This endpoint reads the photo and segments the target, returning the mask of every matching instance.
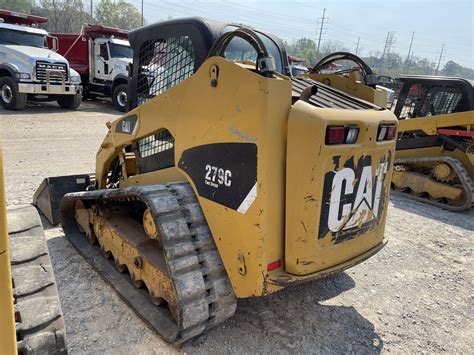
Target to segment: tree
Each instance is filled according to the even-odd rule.
[[[35,1],[33,0],[0,0],[0,9],[2,9],[19,12],[25,13],[29,14],[35,6]]]
[[[449,76],[460,77],[468,79],[474,79],[474,70],[466,67],[464,67],[457,63],[451,60],[445,64],[445,65],[442,71],[442,75]]]
[[[123,29],[130,30],[141,26],[141,22],[142,20],[140,12],[131,4],[123,0],[114,1],[110,0],[102,0],[95,8],[97,22],[103,25],[121,28]]]
[[[88,14],[84,10],[84,6],[82,0],[39,0],[39,6],[33,8],[31,13],[35,15],[43,16],[48,18],[48,22],[41,25],[47,30],[51,32],[63,32],[68,33],[75,32],[79,32],[83,24],[87,22],[89,18]]]

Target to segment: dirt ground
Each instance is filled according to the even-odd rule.
[[[293,288],[264,298],[240,300],[235,317],[178,348],[168,345],[144,324],[78,254],[65,237],[61,229],[43,220],[65,319],[70,353],[134,353],[139,354],[187,352],[244,353],[294,352],[303,353],[333,353],[428,352],[471,353],[474,348],[473,325],[473,274],[472,241],[474,237],[474,210],[456,214],[415,202],[398,195],[393,195],[390,202],[386,233],[390,243],[379,254],[360,265],[329,279]],[[35,190],[44,177],[94,171],[95,153],[106,131],[105,122],[119,116],[108,102],[84,102],[77,111],[63,111],[52,104],[46,107],[30,107],[20,112],[0,111],[0,141],[4,150],[8,205],[30,203]]]

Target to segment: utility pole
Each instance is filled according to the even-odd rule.
[[[317,47],[317,53],[319,53],[321,40],[322,38],[323,31],[324,25],[328,19],[325,16],[326,8],[323,9],[323,14],[322,18],[319,18],[318,21],[320,20],[321,22],[320,30],[319,31],[319,37]]]
[[[360,40],[360,37],[359,35],[356,48],[355,53],[357,56],[358,54]]]
[[[141,24],[143,27],[144,23],[144,19],[143,8],[144,0],[142,0],[141,3]]]
[[[395,41],[395,32],[391,31],[387,33],[387,35],[381,60],[380,69],[380,74],[382,74],[382,70],[384,65],[385,58],[390,52],[391,48],[393,45]]]
[[[414,36],[415,32],[412,32],[412,36],[411,39],[408,53],[407,58],[405,64],[404,73],[407,73],[408,71],[410,58]]]
[[[90,24],[92,25],[94,21],[93,20],[93,0],[90,0]]]
[[[441,61],[444,50],[445,44],[443,44],[442,47],[438,61],[436,69],[435,75],[438,75],[439,68]]]

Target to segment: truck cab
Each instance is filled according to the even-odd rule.
[[[127,96],[128,69],[133,57],[133,53],[128,42],[126,31],[115,28],[97,25],[88,25],[83,27],[80,34],[75,34],[55,33],[54,35],[58,38],[59,48],[59,53],[63,54],[70,62],[72,67],[80,73],[84,88],[84,95],[89,98],[102,97],[111,97],[113,102],[117,109],[123,112],[126,110]],[[52,40],[49,45],[52,46]]]
[[[37,28],[37,24],[46,22],[47,18],[22,14],[10,11],[0,10],[0,102],[5,109],[14,110],[19,110],[25,107],[27,101],[41,102],[50,101],[57,101],[62,108],[73,109],[78,107],[82,99],[81,79],[78,73],[69,67],[68,60],[48,48],[48,34],[45,30]]]

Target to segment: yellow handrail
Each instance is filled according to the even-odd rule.
[[[2,148],[0,145],[0,353],[5,354],[17,354],[17,349],[16,334],[14,312],[13,299],[12,280],[10,262],[10,253],[9,249],[6,207],[6,199],[4,183],[3,160]]]

